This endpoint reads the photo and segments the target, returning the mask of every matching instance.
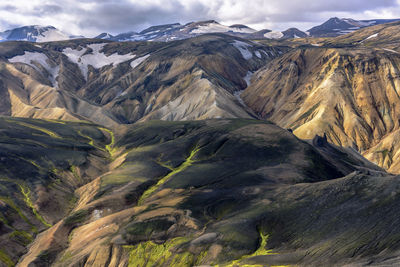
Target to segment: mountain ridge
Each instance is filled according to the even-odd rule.
[[[296,28],[290,28],[284,31],[272,31],[268,29],[256,30],[242,24],[235,24],[228,26],[223,25],[214,20],[210,20],[194,22],[190,22],[184,25],[177,23],[151,26],[138,32],[131,31],[114,35],[105,32],[93,37],[95,38],[113,41],[160,41],[165,42],[190,38],[209,33],[224,33],[230,35],[247,39],[285,39],[315,37],[334,37],[347,34],[363,28],[397,21],[400,19],[387,19],[365,20],[341,19],[334,17],[323,23],[304,32]],[[43,26],[33,25],[31,26],[25,26],[8,30],[0,34],[1,41],[24,41],[41,42],[58,41],[77,38],[82,38],[85,36],[73,36],[60,31],[52,26]]]

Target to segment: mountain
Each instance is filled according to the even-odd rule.
[[[198,120],[212,118],[261,118],[271,120],[285,128],[292,128],[299,137],[307,139],[326,133],[329,141],[342,146],[350,146],[359,151],[367,158],[392,172],[400,172],[400,160],[396,157],[397,145],[389,143],[396,135],[398,110],[389,107],[396,105],[391,83],[397,79],[395,72],[397,59],[395,42],[397,22],[365,28],[353,35],[324,40],[321,46],[308,45],[291,48],[285,45],[298,40],[261,44],[222,34],[207,34],[192,38],[171,42],[114,42],[86,39],[47,43],[39,46],[20,42],[8,42],[0,44],[0,56],[4,68],[0,71],[2,103],[0,114],[23,117],[71,120],[86,120],[110,127],[155,119],[175,121],[180,120]],[[376,103],[363,102],[363,94],[367,93],[364,80],[360,77],[367,77],[380,82],[372,83]],[[321,86],[336,96],[327,101],[325,89],[321,90]],[[377,32],[384,38],[367,38]],[[397,81],[393,84],[397,91]]]
[[[317,37],[334,37],[351,33],[358,30],[362,28],[398,21],[400,19],[388,19],[366,20],[342,19],[335,17],[330,19],[319,26],[312,27],[308,32],[310,36]]]
[[[107,33],[103,33],[93,38],[114,41],[159,41],[164,42],[187,39],[210,33],[222,33],[246,39],[282,39],[305,38],[309,36],[316,37],[333,37],[347,34],[358,30],[362,28],[398,21],[398,19],[384,20],[385,19],[368,20],[340,19],[335,17],[318,26],[312,28],[306,32],[301,31],[296,28],[291,28],[285,31],[273,31],[266,29],[258,31],[242,24],[236,24],[229,26],[223,25],[214,20],[192,22],[182,25],[179,23],[152,26],[140,32],[132,31],[115,35]],[[85,37],[81,36],[73,36],[65,33],[51,26],[41,26],[36,25],[21,27],[5,31],[0,33],[0,41],[20,41],[43,42],[58,41]]]
[[[355,20],[350,18],[344,19],[334,17],[320,25],[312,28],[306,32],[304,32],[296,28],[290,28],[285,31],[273,31],[265,29],[260,31],[255,30],[245,25],[238,24],[229,26],[223,25],[213,20],[207,21],[193,22],[183,25],[178,23],[155,26],[146,29],[140,32],[130,32],[119,34],[115,36],[103,33],[95,38],[117,41],[164,41],[180,40],[190,38],[204,34],[211,33],[222,33],[247,39],[287,39],[313,37],[334,37],[354,32],[360,29],[369,27],[398,21],[398,19]]]
[[[400,261],[399,176],[390,173],[400,173],[399,119],[400,91],[400,21],[368,27],[343,36],[329,38],[301,37],[295,28],[281,33],[267,30],[250,33],[246,25],[231,25],[228,32],[208,33],[210,29],[227,29],[214,21],[190,23],[185,34],[196,31],[191,38],[166,42],[118,42],[102,39],[79,39],[39,43],[12,41],[0,43],[0,266],[299,266],[398,266]],[[136,34],[145,36],[186,26],[172,24],[153,27]],[[250,35],[259,37],[249,40],[242,37]]]
[[[2,32],[0,32],[0,41],[4,42],[5,41],[19,41],[40,42],[47,42],[64,40],[76,38],[80,38],[83,36],[72,36],[65,33],[59,30],[52,26],[42,26],[35,25],[31,26],[26,26],[13,29]]]
[[[223,25],[213,20],[208,21],[192,22],[185,25],[182,25],[178,23],[155,26],[153,26],[144,30],[139,33],[135,32],[130,32],[119,34],[115,36],[108,35],[104,33],[94,38],[116,41],[169,41],[186,39],[191,38],[205,34],[214,33],[224,33],[233,36],[249,39],[262,39],[269,38],[274,39],[285,38],[306,37],[307,35],[299,30],[294,28],[282,33],[278,32],[274,35],[270,30],[265,30],[257,31],[245,25],[239,24],[228,26]]]
[[[139,121],[159,119],[168,120],[193,120],[211,118],[250,118],[255,116],[251,110],[241,104],[240,93],[246,87],[251,74],[262,67],[265,63],[282,54],[288,48],[283,46],[266,46],[223,34],[211,34],[174,42],[163,43],[155,42],[112,42],[101,40],[83,39],[49,43],[39,45],[17,42],[0,43],[0,60],[3,67],[0,71],[1,83],[0,91],[3,103],[1,114],[22,117],[71,120],[84,119],[111,127],[120,124],[133,123]]]
[[[393,245],[393,233],[399,230],[400,225],[395,214],[399,206],[399,199],[395,193],[399,180],[359,156],[353,150],[331,146],[323,137],[317,137],[311,142],[301,141],[288,131],[270,123],[257,120],[230,119],[177,122],[152,121],[110,130],[94,124],[79,122],[70,122],[0,117],[1,133],[1,202],[1,261],[11,264],[45,266],[129,266],[262,265],[335,265],[375,263],[398,263],[398,246]],[[385,220],[391,220],[391,227],[386,227]]]
[[[244,25],[240,25],[224,26],[213,20],[209,21],[193,22],[183,25],[179,23],[154,26],[148,28],[144,30],[139,33],[135,32],[129,32],[120,34],[106,38],[102,36],[97,36],[97,38],[105,39],[115,41],[165,41],[180,40],[190,38],[204,34],[211,33],[228,33],[233,35],[240,34],[248,35],[257,31]]]
[[[304,32],[299,30],[300,29],[294,28],[290,28],[287,30],[282,32],[283,36],[282,39],[290,39],[301,38],[305,38],[309,36]]]
[[[325,134],[330,142],[345,147],[349,146],[361,152],[364,156],[392,172],[396,173],[400,172],[400,163],[397,139],[399,129],[400,79],[398,68],[400,64],[400,52],[397,40],[400,27],[400,22],[370,27],[349,35],[328,40],[325,44],[301,46],[268,63],[264,68],[253,75],[252,82],[242,95],[243,101],[258,115],[262,118],[270,120],[285,128],[291,128],[297,136],[303,139],[312,139],[316,134],[321,135]],[[370,36],[380,36],[375,38]]]

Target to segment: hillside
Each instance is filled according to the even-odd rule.
[[[112,136],[108,130],[92,124],[80,123],[65,123],[5,117],[0,119],[3,126],[2,144],[9,146],[15,138],[22,138],[26,143],[17,146],[17,151],[3,157],[13,166],[30,174],[14,172],[15,178],[8,173],[0,183],[9,189],[3,192],[3,210],[7,216],[2,221],[2,262],[16,262],[20,256],[19,265],[58,266],[74,265],[97,266],[149,266],[153,264],[168,266],[175,264],[182,266],[217,264],[259,264],[282,265],[335,264],[396,261],[397,246],[393,245],[393,234],[400,226],[394,216],[390,228],[381,219],[388,209],[393,210],[398,204],[396,179],[360,157],[354,151],[331,146],[322,138],[315,138],[312,143],[301,141],[289,132],[272,124],[254,120],[210,120],[194,122],[148,122],[122,128]],[[67,148],[71,139],[80,141],[70,153],[58,153],[48,161],[41,161],[40,153]],[[46,204],[46,199],[52,199],[51,208],[58,211],[57,216]],[[49,229],[37,235],[33,226],[40,230]],[[27,159],[10,163],[14,157]],[[23,247],[33,240],[28,251]],[[53,199],[69,199],[59,203]]]
[[[265,46],[224,35],[205,35],[197,38],[169,43],[128,42],[128,43],[109,42],[87,39],[48,43],[39,46],[30,43],[12,42],[0,43],[1,70],[0,68],[1,84],[0,91],[3,96],[2,114],[11,116],[69,120],[82,119],[112,127],[118,124],[132,123],[151,119],[178,120],[216,118],[253,117],[252,112],[241,105],[235,94],[247,87],[246,77],[263,66],[267,62],[283,53],[288,48]]]
[[[396,173],[400,172],[398,155],[397,134],[399,127],[399,75],[400,57],[394,45],[397,38],[395,34],[388,35],[400,27],[398,23],[390,24],[371,27],[349,35],[324,41],[321,46],[305,45],[299,47],[274,60],[253,76],[252,85],[241,95],[245,103],[257,114],[263,118],[270,120],[285,128],[291,128],[298,137],[311,140],[316,134],[321,135],[326,134],[329,141],[337,145],[354,147],[369,159],[392,172]],[[371,34],[379,32],[379,38],[368,38]],[[356,38],[365,42],[354,42]],[[345,45],[344,40],[352,40]]]

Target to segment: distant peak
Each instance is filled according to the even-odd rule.
[[[337,17],[333,17],[328,20],[329,21],[341,21],[341,19]]]
[[[287,31],[301,31],[297,28],[293,27],[286,30]]]
[[[220,24],[220,23],[214,20],[205,20],[207,21],[203,21],[195,22],[198,24]]]
[[[250,28],[248,26],[241,24],[235,24],[228,27],[232,28]]]

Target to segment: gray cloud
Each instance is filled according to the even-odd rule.
[[[143,0],[50,0],[45,2],[38,0],[32,0],[28,2],[24,0],[2,0],[0,7],[0,25],[3,29],[11,26],[36,24],[53,25],[65,31],[75,34],[83,34],[87,36],[93,36],[105,31],[114,34],[129,31],[139,31],[146,27],[153,25],[177,22],[184,23],[191,21],[214,19],[226,24],[240,23],[259,28],[269,28],[282,30],[288,27],[296,26],[303,29],[322,22],[332,16],[345,17],[352,17],[358,19],[367,18],[391,18],[400,14],[400,0],[300,0],[285,1],[281,0]]]
[[[56,15],[61,13],[64,11],[62,7],[58,5],[52,4],[44,4],[46,5],[39,6],[35,6],[33,9],[31,14],[33,15],[40,16],[44,16],[42,15],[49,16]]]

